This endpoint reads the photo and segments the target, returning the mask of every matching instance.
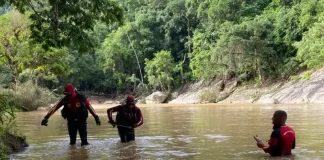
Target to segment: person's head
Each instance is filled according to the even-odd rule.
[[[75,89],[73,85],[71,84],[67,84],[64,86],[64,90],[63,94],[67,95],[69,97],[75,97],[76,95]]]
[[[284,125],[286,123],[287,117],[287,113],[285,111],[281,110],[278,110],[274,112],[272,119],[272,123],[277,126],[280,125]]]
[[[125,99],[126,104],[134,104],[135,103],[135,99],[134,96],[130,95],[128,97],[127,95],[126,101]]]

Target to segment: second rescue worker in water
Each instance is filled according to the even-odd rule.
[[[287,118],[287,114],[286,112],[282,110],[277,110],[279,111],[275,111],[275,112],[272,119],[273,127],[273,131],[271,135],[269,142],[268,140],[268,145],[263,144],[262,140],[257,136],[255,138],[257,142],[257,146],[262,149],[264,150],[264,152],[268,153],[272,156],[287,156],[292,155],[292,151],[291,150],[295,148],[295,133],[293,129],[285,124]]]
[[[143,123],[143,117],[141,111],[135,104],[135,98],[131,95],[126,98],[125,103],[127,104],[117,106],[109,109],[107,110],[107,114],[109,119],[108,123],[110,123],[114,128],[117,124],[118,132],[122,143],[123,142],[128,142],[132,140],[135,140],[135,133],[134,128],[135,128],[142,125]],[[116,123],[112,118],[112,114],[113,112],[117,112],[116,119]]]
[[[64,107],[61,112],[64,119],[67,119],[69,135],[70,137],[70,145],[75,145],[76,142],[77,130],[79,133],[81,141],[81,145],[87,145],[89,144],[87,140],[87,123],[86,121],[88,117],[88,109],[95,119],[97,125],[99,126],[100,124],[99,116],[96,114],[94,110],[85,96],[77,93],[76,92],[73,85],[71,84],[67,84],[64,88],[64,93],[66,96],[50,109],[48,113],[44,118],[41,123],[41,125],[43,125],[47,126],[48,120],[60,107],[64,106]]]

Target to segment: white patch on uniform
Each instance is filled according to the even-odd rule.
[[[81,105],[80,103],[76,103],[76,107],[78,108],[82,106]]]

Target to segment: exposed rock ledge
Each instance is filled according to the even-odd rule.
[[[271,92],[260,97],[261,98],[255,102],[259,103],[264,103],[268,102],[269,99],[273,101],[273,99],[278,101],[278,103],[287,104],[297,104],[320,103],[324,103],[324,69],[322,69],[315,72],[313,72],[308,80],[301,79],[287,82],[281,87],[277,90],[273,92]]]
[[[169,103],[177,104],[186,103],[245,103],[276,104],[280,103],[283,104],[296,104],[319,103],[324,103],[324,69],[320,69],[312,73],[307,80],[302,78],[298,78],[297,80],[286,81],[274,83],[266,85],[259,86],[254,84],[237,86],[237,81],[232,81],[228,82],[218,81],[209,82],[209,83],[201,81],[194,83],[190,83],[186,84],[180,88],[175,91],[171,93],[168,99]],[[299,75],[299,77],[303,77],[304,73]]]
[[[3,150],[2,152],[3,152],[9,155],[10,154],[11,154],[22,151],[26,148],[24,147],[28,147],[28,145],[25,139],[25,138],[18,136],[12,134],[8,132],[5,132],[4,134],[0,136],[0,144]]]

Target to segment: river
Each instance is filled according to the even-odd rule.
[[[89,115],[88,124],[88,137],[90,145],[86,146],[80,146],[79,136],[75,146],[69,146],[69,140],[66,121],[60,115],[60,111],[56,112],[49,120],[49,125],[46,127],[39,125],[46,112],[44,111],[38,111],[17,113],[17,127],[19,131],[27,137],[27,141],[30,145],[25,151],[11,155],[11,159],[24,159],[28,160],[49,159],[71,159],[75,160],[96,159],[195,159],[203,160],[210,159],[220,160],[225,159],[240,159],[244,160],[253,159],[277,159],[272,158],[257,147],[253,136],[257,134],[265,141],[269,139],[272,129],[271,119],[274,111],[278,109],[284,109],[288,114],[287,125],[291,126],[296,132],[296,147],[293,151],[293,156],[285,159],[307,160],[308,159],[324,159],[324,107],[317,105],[257,105],[253,104],[249,105],[218,105],[156,105],[150,106],[146,105],[140,106],[144,117],[144,124],[136,129],[136,141],[128,143],[120,143],[116,128],[113,128],[107,124],[106,106],[97,107],[96,112],[99,114],[102,124],[101,126],[96,126],[93,117]]]

